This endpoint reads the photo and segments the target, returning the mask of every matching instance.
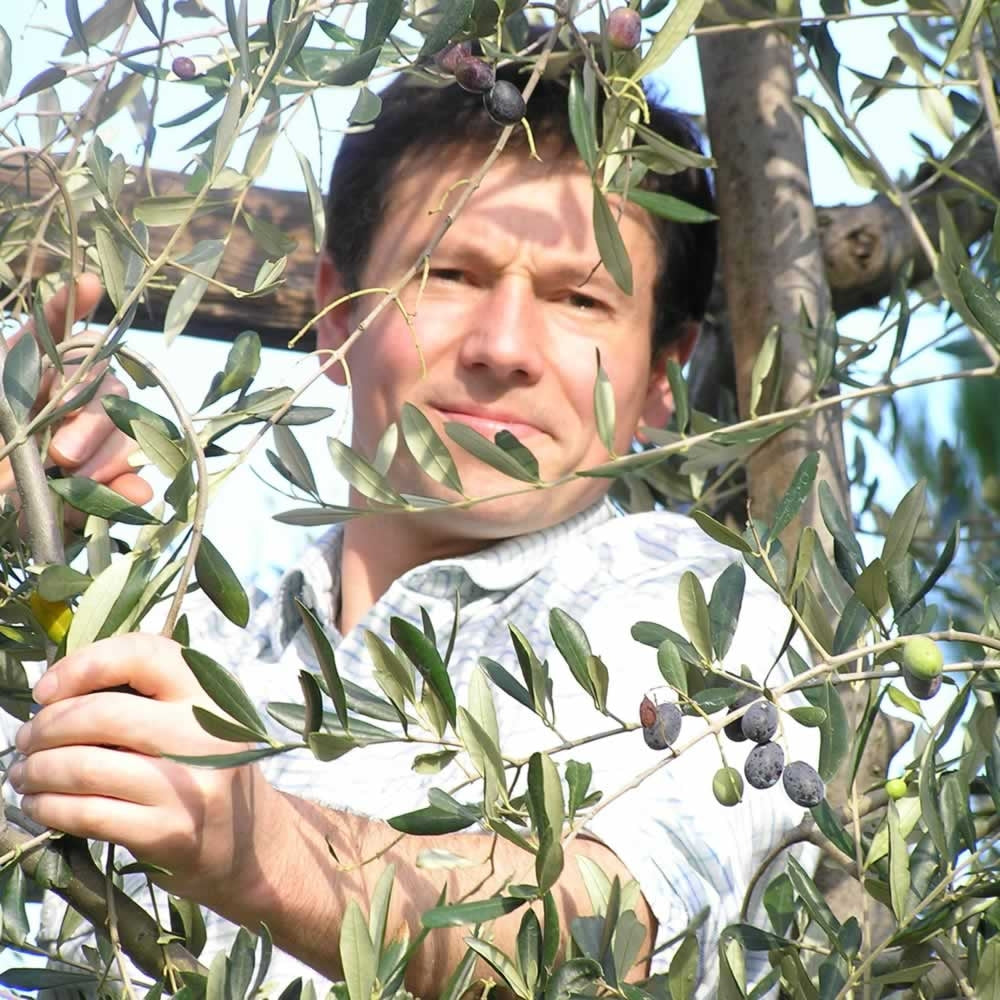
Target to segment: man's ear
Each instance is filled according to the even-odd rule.
[[[667,374],[667,361],[673,360],[683,367],[692,354],[701,326],[698,321],[688,321],[684,323],[681,335],[666,347],[661,349],[653,359],[646,398],[640,419],[640,425],[655,428],[665,427],[675,410],[672,392]],[[648,438],[637,429],[636,438],[642,443],[649,443]]]
[[[315,275],[315,299],[317,310],[321,312],[316,324],[318,350],[326,352],[336,350],[347,340],[352,324],[352,311],[347,303],[329,309],[329,304],[343,297],[348,291],[343,276],[327,252],[323,250],[318,257]],[[337,364],[327,369],[325,373],[335,384],[343,386],[347,384],[343,365]]]

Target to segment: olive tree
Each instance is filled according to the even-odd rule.
[[[824,2],[822,13],[690,0],[614,9],[597,4],[374,0],[364,4],[273,0],[256,12],[227,0],[223,17],[198,0],[107,0],[88,9],[66,0],[62,56],[12,92],[11,68],[27,56],[0,26],[1,277],[8,316],[33,319],[35,334],[1,350],[0,455],[13,463],[19,497],[0,516],[2,707],[22,719],[32,711],[25,666],[156,620],[163,633],[189,644],[182,602],[196,584],[231,622],[247,624],[248,596],[221,553],[202,532],[214,488],[266,438],[271,466],[295,501],[281,520],[318,526],[393,507],[419,515],[428,499],[397,494],[384,478],[385,457],[331,443],[330,463],[370,504],[359,509],[325,502],[294,428],[331,415],[296,402],[300,387],[261,386],[258,334],[242,332],[202,401],[188,402],[128,340],[146,302],[161,302],[163,336],[176,337],[213,302],[281,296],[293,246],[280,227],[254,213],[255,183],[284,129],[328,87],[356,91],[352,128],[378,119],[377,80],[396,72],[481,86],[498,125],[496,146],[456,199],[459,213],[522,120],[521,95],[491,85],[488,64],[518,60],[527,99],[542,72],[564,73],[574,140],[594,179],[594,231],[605,268],[624,289],[632,280],[613,205],[623,195],[668,218],[698,219],[693,207],[635,191],[642,174],[713,162],[672,146],[645,127],[641,78],[664,67],[686,36],[697,34],[723,233],[723,290],[690,371],[670,370],[677,412],[644,451],[613,454],[614,413],[598,361],[593,399],[608,461],[575,474],[610,478],[615,497],[633,510],[672,504],[733,553],[733,563],[709,591],[690,573],[679,593],[683,634],[656,622],[635,622],[631,634],[649,649],[649,690],[671,688],[669,701],[645,700],[630,720],[608,716],[608,734],[642,727],[651,750],[647,773],[683,758],[681,714],[705,720],[696,740],[749,736],[761,745],[745,775],[751,785],[779,781],[809,812],[779,850],[807,841],[823,853],[819,875],[792,859],[763,893],[768,922],[727,926],[718,945],[719,997],[761,996],[777,984],[790,997],[1000,996],[994,851],[1000,795],[994,690],[1000,621],[993,538],[961,525],[989,522],[996,495],[973,478],[948,510],[916,480],[899,500],[885,499],[870,452],[897,439],[908,392],[922,386],[995,385],[1000,327],[993,229],[1000,170],[993,20],[986,4],[919,6],[891,13],[894,55],[881,78],[842,69],[836,23],[881,13]],[[302,613],[321,670],[303,675],[302,709],[280,715],[288,736],[278,741],[235,680],[194,647],[184,656],[219,710],[198,715],[207,731],[241,746],[199,766],[229,766],[302,747],[327,760],[378,742],[419,739],[466,758],[474,783],[437,791],[425,809],[389,821],[412,835],[478,825],[535,856],[535,881],[495,896],[443,902],[423,915],[423,932],[464,922],[469,952],[450,980],[449,999],[472,988],[479,958],[522,1000],[589,995],[684,998],[692,995],[699,924],[685,932],[665,974],[637,984],[624,980],[636,957],[635,889],[591,873],[593,914],[561,929],[552,897],[568,840],[620,790],[596,789],[559,734],[524,760],[507,752],[495,726],[494,699],[512,698],[549,722],[548,664],[513,630],[510,667],[485,660],[475,699],[459,707],[446,669],[452,645],[403,620],[371,644],[379,666],[368,690],[344,684],[320,622]],[[4,943],[58,959],[33,939],[24,910],[38,886],[58,893],[96,931],[96,946],[70,969],[10,969],[0,977],[11,988],[99,984],[106,991],[252,996],[260,988],[271,946],[264,928],[242,931],[229,955],[199,961],[199,910],[175,899],[162,927],[115,883],[124,863],[109,845],[102,871],[95,846],[37,827],[12,805],[0,830]],[[105,410],[170,484],[151,512],[82,477],[48,478],[41,457],[55,424],[100,389],[98,373],[110,359],[137,385],[162,389],[164,412],[108,396]],[[468,506],[452,455],[460,448],[511,477],[511,488],[548,488],[531,453],[508,432],[490,440],[459,426],[442,439],[417,408],[406,407],[393,435]],[[379,882],[367,916],[353,903],[339,931],[347,1000],[399,994],[414,942],[384,939],[392,871]],[[905,180],[893,177],[858,124],[869,107],[894,89],[913,86],[954,143]],[[722,667],[750,571],[788,607],[791,681],[772,687]],[[107,326],[70,339],[47,324],[44,301],[83,269],[97,269],[108,292]],[[816,208],[811,198],[803,130],[816,126],[873,198],[864,206]],[[577,622],[555,607],[550,618],[553,646],[602,713],[613,681]],[[150,158],[166,128],[196,122],[191,170],[177,189],[156,184]],[[960,370],[908,375],[916,310],[937,310],[935,349],[962,353]],[[782,716],[819,729],[819,767],[781,768],[771,738]],[[133,163],[97,133],[107,121],[131,114],[145,142]],[[489,921],[522,910],[517,954],[505,955],[489,942]],[[713,792],[726,805],[755,792],[721,757]],[[322,244],[320,180],[302,157],[315,247]],[[840,337],[837,317],[875,305],[865,336]],[[358,337],[380,310],[399,307],[400,286],[375,293]],[[771,970],[760,984],[745,983],[745,954],[766,952]],[[948,483],[947,449],[923,463],[933,484]],[[899,743],[893,718],[912,721],[917,736],[888,764]],[[188,108],[171,124],[155,114],[168,93]],[[63,534],[64,507],[86,516],[82,531]],[[845,414],[857,426],[851,463],[842,445]],[[62,107],[73,81],[88,85],[79,108]],[[947,708],[928,718],[922,704],[941,689]],[[932,601],[963,595],[958,621]],[[226,268],[236,245],[244,247],[239,281]],[[406,278],[420,274],[448,219]],[[321,364],[349,363],[351,342]],[[208,209],[227,217],[206,232]],[[140,527],[126,544],[121,525]]]

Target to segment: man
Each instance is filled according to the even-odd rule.
[[[392,616],[419,623],[424,608],[439,635],[447,635],[458,597],[460,629],[448,671],[461,705],[467,704],[482,655],[515,669],[508,625],[516,626],[552,668],[555,728],[494,689],[503,752],[513,758],[548,749],[561,767],[570,759],[589,763],[608,803],[572,843],[555,893],[564,924],[590,910],[586,887],[587,862],[642,889],[634,908],[647,933],[636,974],[663,968],[669,951],[649,960],[651,944],[668,942],[704,912],[700,996],[712,995],[717,933],[738,914],[749,880],[771,847],[802,815],[777,789],[746,796],[743,806],[727,812],[711,798],[711,777],[720,764],[719,747],[707,739],[639,784],[635,779],[658,761],[634,730],[591,743],[590,734],[615,727],[573,680],[548,636],[548,608],[559,606],[581,622],[610,673],[609,711],[632,722],[644,692],[661,684],[653,653],[631,640],[629,626],[643,618],[680,628],[676,590],[683,571],[694,570],[708,585],[732,558],[674,514],[617,517],[604,498],[610,481],[570,474],[608,460],[592,413],[597,351],[615,394],[615,452],[626,453],[641,426],[663,426],[673,410],[665,361],[685,362],[696,336],[714,266],[714,229],[666,223],[613,198],[633,270],[635,294],[626,295],[601,265],[591,220],[592,182],[569,138],[564,86],[545,79],[528,106],[541,161],[531,160],[523,143],[504,153],[432,253],[424,281],[419,275],[400,294],[404,309],[385,309],[330,375],[352,389],[352,447],[370,457],[406,402],[417,405],[444,438],[447,422],[464,423],[489,437],[508,429],[536,456],[544,480],[568,479],[554,490],[527,489],[452,447],[465,494],[476,499],[506,493],[502,499],[410,515],[378,514],[348,521],[287,573],[276,597],[259,611],[248,634],[205,627],[191,643],[233,667],[257,701],[297,701],[299,669],[317,669],[294,599],[310,604],[327,626],[343,677],[373,687],[366,629],[387,639]],[[55,664],[34,688],[42,709],[16,736],[23,759],[9,770],[29,817],[59,830],[118,843],[171,873],[161,884],[253,929],[263,920],[281,948],[331,979],[342,974],[336,934],[351,900],[366,908],[375,881],[389,863],[396,869],[389,933],[407,925],[411,939],[445,887],[449,901],[485,897],[534,878],[532,856],[481,831],[426,837],[396,835],[382,820],[425,805],[429,788],[455,789],[466,776],[460,757],[435,774],[415,758],[439,746],[408,742],[376,743],[324,765],[299,752],[258,768],[190,769],[161,755],[231,752],[197,725],[190,708],[209,703],[172,641],[136,634],[102,641]],[[332,178],[328,246],[316,272],[321,306],[361,287],[391,287],[422,254],[438,222],[497,137],[479,99],[453,86],[434,91],[400,80],[387,89],[375,131],[346,137]],[[783,610],[764,587],[750,582],[728,667],[766,674],[786,632]],[[410,964],[406,986],[419,995],[436,995],[465,952],[465,927],[431,932]],[[396,491],[451,501],[461,498],[426,475],[402,447],[388,472]],[[320,349],[338,351],[366,311],[360,299],[325,313],[318,323]],[[647,175],[645,184],[709,208],[712,196],[703,172]],[[652,124],[674,142],[693,148],[691,132],[680,117],[656,109]],[[492,926],[493,944],[511,954],[521,914],[515,913]],[[783,731],[792,757],[811,755],[813,744],[787,717]],[[444,871],[423,862],[430,847],[465,861]],[[286,978],[302,969],[283,957],[274,978]],[[213,922],[213,945],[225,943],[230,926]],[[727,746],[728,760],[740,766],[745,751]],[[146,698],[105,690],[126,683]],[[699,731],[691,719],[681,738]]]

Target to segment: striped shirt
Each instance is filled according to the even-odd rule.
[[[554,528],[507,540],[472,555],[438,560],[412,569],[399,578],[346,637],[334,627],[339,599],[340,529],[333,528],[284,574],[274,595],[258,603],[247,631],[236,630],[215,613],[192,619],[192,644],[232,669],[256,703],[302,703],[298,672],[319,669],[295,604],[296,597],[312,608],[328,630],[341,677],[379,694],[363,634],[368,628],[390,644],[390,619],[397,616],[421,626],[421,608],[427,613],[443,650],[451,631],[457,598],[460,606],[457,639],[448,670],[459,706],[468,704],[469,684],[486,656],[521,677],[508,626],[515,625],[550,671],[557,737],[538,716],[498,689],[492,688],[503,754],[519,758],[619,726],[596,710],[591,696],[575,680],[549,633],[549,609],[559,607],[579,622],[609,671],[608,711],[634,723],[644,694],[666,694],[653,648],[639,644],[629,632],[635,621],[657,622],[683,634],[678,604],[679,582],[686,570],[697,574],[707,594],[718,575],[738,557],[703,534],[688,517],[662,512],[619,516],[605,500]],[[712,777],[722,763],[719,744],[709,736],[676,757],[652,752],[636,729],[552,754],[560,768],[570,759],[593,765],[592,787],[603,791],[605,803],[587,823],[586,830],[613,850],[636,879],[658,922],[658,944],[676,937],[701,914],[699,999],[715,995],[716,944],[723,928],[738,918],[750,879],[775,844],[804,816],[778,785],[763,792],[748,787],[739,807],[723,808],[712,795]],[[263,762],[269,780],[282,789],[328,806],[383,819],[427,805],[430,788],[453,789],[468,777],[461,756],[437,774],[413,770],[414,757],[433,748],[403,741],[365,745],[332,762],[319,763],[306,751],[295,751]],[[772,665],[787,631],[788,615],[777,596],[749,571],[739,625],[723,667],[737,671],[744,663],[760,680]],[[781,735],[788,759],[816,760],[817,736],[783,714]],[[316,974],[287,955],[276,953],[269,981],[282,985],[299,974],[318,981]],[[209,914],[209,949],[229,947],[236,928]],[[748,745],[722,741],[727,764],[742,769]],[[705,731],[704,722],[685,716],[679,743]],[[653,971],[665,971],[675,945],[656,952]],[[747,955],[748,975],[766,970],[766,955]],[[757,893],[749,917],[768,927]],[[274,722],[274,736],[290,742],[295,735]],[[471,802],[482,789],[466,785],[464,796]],[[663,764],[637,785],[636,778],[658,763]],[[770,674],[772,686],[784,678],[783,668]]]

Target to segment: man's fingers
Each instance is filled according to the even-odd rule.
[[[133,450],[138,446],[112,424],[102,403],[102,397],[106,395],[127,396],[127,390],[117,379],[108,377],[96,397],[66,418],[53,435],[49,449],[49,458],[63,469],[78,468],[89,462],[111,441],[118,441],[117,450],[125,450],[128,442]]]
[[[103,296],[103,287],[98,277],[91,273],[83,273],[76,278],[75,298],[73,304],[73,320],[81,319],[95,308]],[[44,306],[46,321],[56,342],[63,340],[67,322],[67,313],[70,302],[70,285],[66,284]],[[22,337],[34,331],[34,320],[29,320],[8,342],[8,347],[12,346]]]
[[[134,633],[98,641],[71,654],[55,664],[44,673],[34,688],[34,698],[43,705],[69,698],[126,684],[141,694],[163,701],[181,700],[198,696],[202,691],[180,654],[180,647],[174,642],[155,635]]]

